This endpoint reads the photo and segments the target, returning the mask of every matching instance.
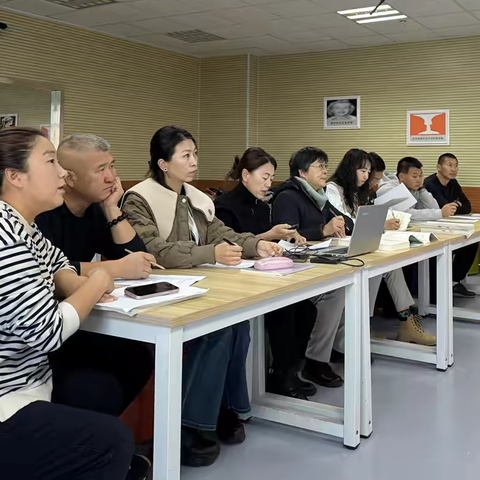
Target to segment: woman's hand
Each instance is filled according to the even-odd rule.
[[[265,258],[277,256],[282,256],[283,252],[283,248],[277,244],[273,242],[269,242],[264,240],[260,240],[257,245],[257,253],[261,258]]]
[[[394,219],[390,219],[385,222],[385,230],[397,230],[401,227],[400,226],[401,223],[399,219],[392,218]]]
[[[323,230],[323,235],[326,237],[333,236],[342,238],[346,238],[345,229],[345,221],[343,216],[338,216],[333,218],[330,222],[326,224]]]
[[[296,234],[296,230],[291,228],[289,224],[280,224],[275,226],[270,230],[269,230],[265,236],[268,240],[290,240]]]
[[[237,245],[231,245],[225,242],[223,242],[215,246],[215,258],[216,262],[220,263],[227,266],[235,266],[240,264],[242,260],[242,256],[243,248]]]

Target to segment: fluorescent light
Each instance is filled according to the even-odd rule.
[[[408,18],[407,15],[397,15],[393,16],[383,17],[370,18],[362,20],[358,20],[356,23],[360,24],[364,24],[369,23],[386,21],[395,20],[399,20]]]
[[[375,6],[370,6],[372,7],[367,7],[340,11],[336,12],[341,15],[348,15],[358,13],[368,13],[375,9]],[[377,10],[377,11],[388,10],[392,8],[391,6],[387,5],[381,5]]]
[[[346,17],[349,19],[354,20],[366,18],[371,18],[375,17],[391,15],[396,15],[401,13],[397,10],[388,10],[390,11],[380,12],[376,12],[372,14],[370,13],[360,14],[349,16]]]

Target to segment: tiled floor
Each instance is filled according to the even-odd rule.
[[[242,446],[222,447],[221,456],[215,465],[202,469],[183,468],[181,480],[271,480],[296,480],[300,479],[325,480],[479,480],[480,474],[480,324],[455,322],[455,365],[445,373],[439,372],[432,366],[378,357],[372,366],[374,421],[374,432],[371,438],[363,441],[355,452],[344,449],[341,440],[254,420],[247,427],[247,440]],[[341,406],[343,394],[342,389],[332,390],[322,389],[317,395],[317,399]],[[393,335],[396,329],[396,321],[381,320],[375,322],[376,326]],[[426,330],[433,332],[435,328],[434,319],[425,319]],[[480,297],[475,300],[468,300],[470,306],[480,305]],[[456,305],[463,304],[466,300],[455,300]],[[480,276],[472,280],[480,285]]]

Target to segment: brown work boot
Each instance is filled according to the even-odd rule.
[[[425,333],[422,326],[420,322],[422,316],[416,315],[410,315],[406,321],[400,321],[397,336],[397,341],[412,343],[429,346],[436,346],[436,337]]]

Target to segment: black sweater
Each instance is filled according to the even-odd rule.
[[[218,197],[215,202],[216,216],[229,227],[238,233],[251,233],[258,235],[266,232],[272,228],[271,221],[270,207],[263,201],[259,200],[240,182],[234,189]]]
[[[327,201],[326,204],[322,210],[315,201],[307,192],[301,184],[295,178],[291,178],[274,189],[274,195],[272,209],[272,217],[274,225],[281,224],[288,224],[290,225],[299,224],[298,232],[309,241],[316,241],[324,238],[323,231],[324,226],[335,216],[344,216],[347,235],[351,235],[353,228],[353,221],[347,216],[342,214]]]
[[[436,174],[433,174],[425,179],[424,185],[427,190],[431,193],[438,203],[440,208],[449,203],[456,201],[460,202],[461,206],[457,209],[456,214],[471,214],[471,205],[469,200],[464,193],[460,185],[456,179],[450,180],[446,186],[441,183]]]
[[[50,240],[52,244],[61,250],[80,275],[80,262],[91,262],[95,254],[100,254],[108,260],[117,260],[127,255],[125,248],[134,251],[147,251],[141,238],[137,235],[129,242],[125,244],[116,244],[113,240],[111,232],[106,225],[107,221],[99,204],[94,203],[86,209],[83,217],[77,217],[71,213],[65,204],[53,210],[41,214],[34,220],[46,238]]]

